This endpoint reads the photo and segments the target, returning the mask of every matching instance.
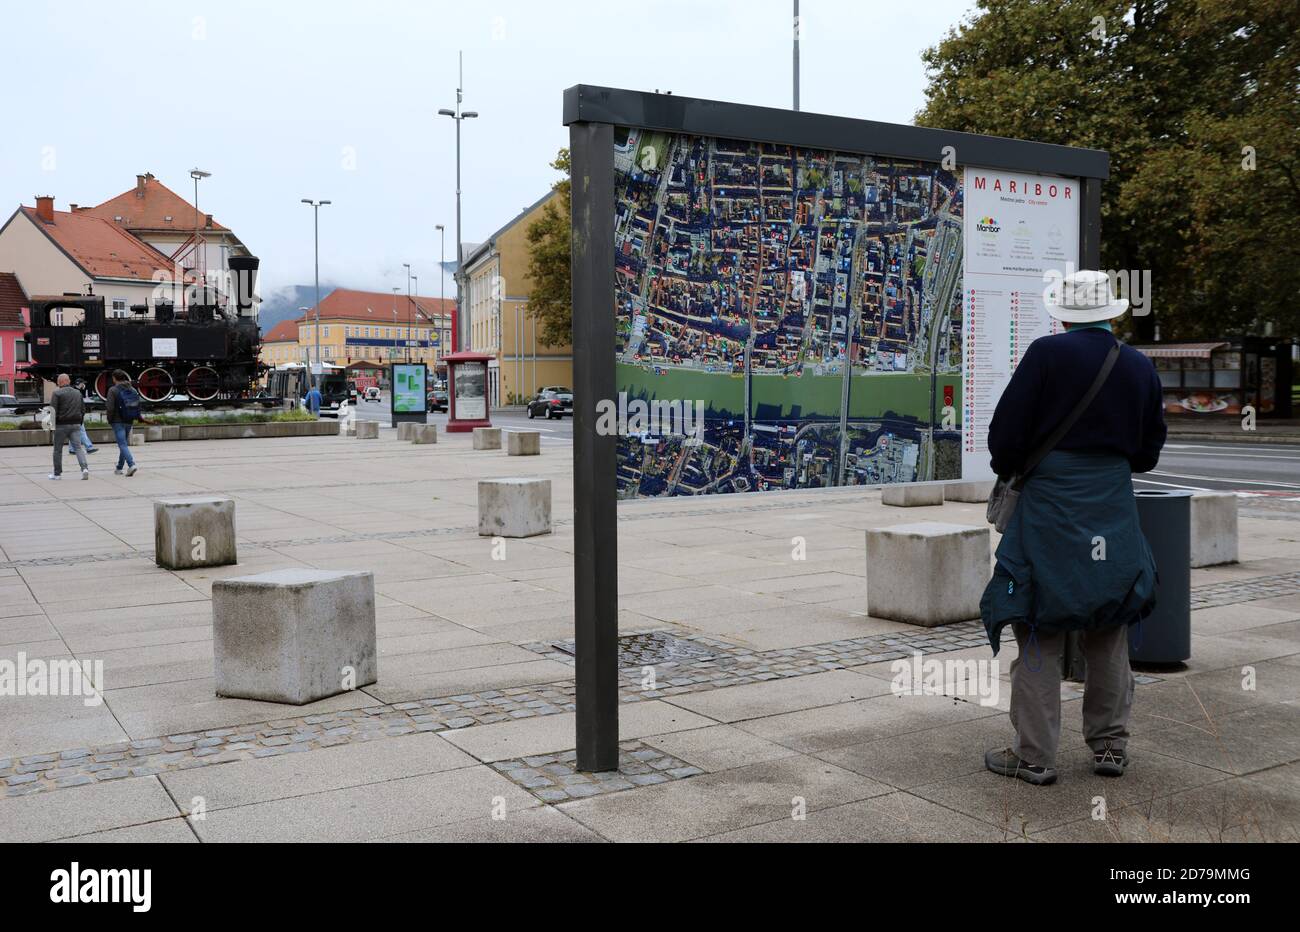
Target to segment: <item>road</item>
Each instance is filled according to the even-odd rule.
[[[1248,495],[1266,493],[1300,501],[1300,445],[1280,445],[1203,442],[1180,443],[1175,439],[1166,444],[1156,468],[1150,472],[1134,476],[1135,487],[1148,489],[1171,488],[1234,491]]]

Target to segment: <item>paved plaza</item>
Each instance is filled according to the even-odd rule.
[[[442,435],[436,445],[403,444],[385,427],[376,442],[334,437],[145,444],[136,477],[113,476],[111,447],[91,458],[91,481],[47,482],[50,448],[0,449],[0,657],[103,661],[103,703],[76,696],[0,695],[0,841],[166,841],[1219,841],[1300,839],[1300,506],[1241,500],[1241,564],[1193,571],[1192,659],[1185,670],[1141,672],[1134,709],[1131,769],[1119,781],[1095,777],[1080,733],[1080,687],[1063,685],[1061,781],[1040,789],[984,771],[983,751],[1009,743],[1007,668],[1016,646],[1004,638],[999,699],[991,706],[961,695],[896,695],[891,663],[914,655],[986,659],[991,655],[978,621],[925,629],[867,616],[864,530],[930,519],[984,527],[984,505],[884,508],[878,492],[852,489],[624,502],[619,508],[620,770],[587,775],[574,768],[572,452],[566,435],[549,436],[539,458],[472,450],[469,435]],[[377,595],[379,682],[301,707],[214,696],[211,591],[214,580],[294,567],[373,570]],[[170,572],[153,564],[153,499],[216,493],[235,499],[239,565]],[[497,545],[477,534],[477,479],[513,475],[552,479],[555,533]]]

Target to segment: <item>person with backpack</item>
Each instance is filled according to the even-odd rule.
[[[114,383],[107,393],[105,406],[107,420],[113,432],[119,451],[119,457],[115,471],[115,475],[122,475],[124,467],[127,478],[136,474],[137,466],[130,450],[130,435],[133,423],[141,419],[140,394],[131,386],[128,374],[121,369],[113,371],[112,378]]]
[[[1114,297],[1107,273],[1083,270],[1064,277],[1059,298],[1048,302],[1047,311],[1064,325],[1064,332],[1039,338],[1030,345],[997,404],[987,435],[992,467],[999,479],[990,497],[989,518],[1002,531],[993,575],[981,599],[981,616],[996,656],[1003,627],[1011,624],[1020,652],[1011,665],[1010,719],[1016,736],[1011,746],[986,753],[987,770],[1036,785],[1055,783],[1060,727],[1061,656],[1068,632],[1079,632],[1086,669],[1082,714],[1083,736],[1093,753],[1093,773],[1118,778],[1130,764],[1126,749],[1134,690],[1127,633],[1154,609],[1156,574],[1153,556],[1140,528],[1131,475],[1155,468],[1166,437],[1162,387],[1152,362],[1143,354],[1117,341],[1109,323],[1127,311],[1128,301]]]

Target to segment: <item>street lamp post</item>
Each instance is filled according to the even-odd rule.
[[[410,263],[403,263],[403,266],[406,270],[408,303],[407,301],[408,319],[408,328],[405,340],[403,357],[406,362],[410,363],[410,320],[411,294],[411,267]]]
[[[400,331],[398,323],[398,315],[396,299],[400,292],[400,286],[392,286],[393,298],[393,313],[394,325],[393,332],[394,334],[389,353],[390,365],[396,360],[397,355],[396,350],[397,336]]]
[[[467,321],[462,293],[463,285],[461,265],[462,257],[461,190],[461,124],[463,120],[477,118],[479,113],[472,111],[461,111],[461,105],[463,98],[463,52],[460,52],[460,66],[455,109],[440,108],[438,114],[454,118],[456,128],[456,243],[457,251],[455,276],[456,286],[456,296],[457,346],[452,348],[458,351],[463,348],[466,342]]]
[[[440,296],[439,313],[441,317],[445,312],[445,225],[437,224],[436,229],[440,234],[441,241],[440,248],[440,261],[439,265],[440,273]],[[441,344],[441,338],[438,355],[445,355],[448,351],[447,347]],[[453,345],[449,351],[454,352],[457,348]],[[440,338],[443,331],[439,330]]]
[[[308,198],[302,198],[301,202],[313,207],[314,223],[314,255],[315,277],[315,323],[314,327],[315,347],[315,366],[316,370],[313,374],[313,386],[319,390],[321,371],[320,327],[319,308],[320,299],[319,276],[319,228],[318,223],[319,207],[330,204],[331,200],[315,200]]]
[[[414,340],[416,352],[411,353],[414,358],[418,363],[420,356],[419,338],[414,334],[418,333],[418,329],[413,326],[415,322],[414,315],[419,311],[414,302],[413,298],[419,296],[418,285],[418,275],[412,275],[411,280],[412,284],[411,289],[413,294],[410,305],[408,307],[408,345]]]
[[[199,201],[199,180],[211,177],[211,173],[194,167],[190,172],[190,176],[194,180],[195,200],[194,256],[194,267],[195,277],[199,278],[201,256],[200,255],[200,222]],[[186,307],[184,282],[182,277],[182,306]]]

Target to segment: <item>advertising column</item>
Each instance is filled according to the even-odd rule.
[[[969,479],[992,478],[987,447],[988,426],[1000,395],[1030,343],[1038,337],[1056,332],[1060,326],[1046,312],[1044,297],[1054,271],[1063,275],[1078,268],[1080,184],[1075,178],[964,168],[965,210],[963,292],[963,413],[962,478]]]

